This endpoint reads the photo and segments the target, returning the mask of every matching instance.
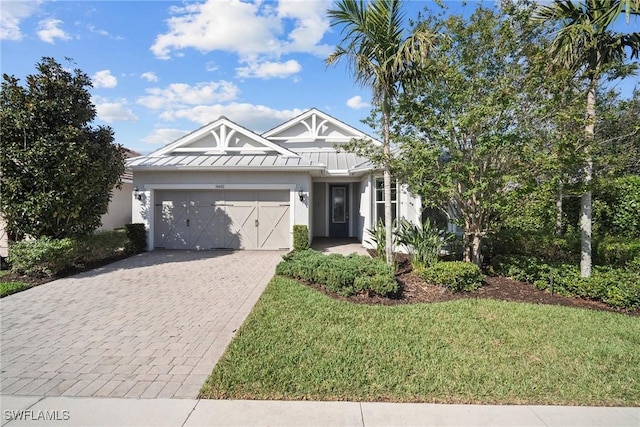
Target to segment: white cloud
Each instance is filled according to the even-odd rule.
[[[20,24],[22,20],[29,17],[36,12],[41,2],[39,1],[24,2],[12,1],[5,1],[0,8],[0,40],[20,40],[24,37],[20,28]]]
[[[221,1],[209,0],[204,3],[192,4],[171,8],[172,16],[167,21],[168,31],[157,36],[151,50],[156,57],[163,59],[169,59],[172,52],[190,48],[206,52],[221,50],[237,53],[242,58],[254,55],[265,55],[276,58],[283,54],[298,52],[304,52],[324,56],[331,52],[331,47],[320,42],[330,25],[326,15],[327,2],[321,0],[307,1],[282,0],[278,3],[262,2],[251,3],[238,0]]]
[[[41,40],[47,43],[54,44],[56,39],[64,40],[68,40],[72,38],[59,27],[63,24],[63,21],[52,18],[42,20],[39,22],[37,34]]]
[[[289,60],[285,62],[276,62],[266,61],[264,62],[250,61],[246,67],[242,67],[236,68],[237,76],[244,78],[259,78],[263,79],[276,78],[285,78],[291,75],[298,73],[302,68],[296,60]]]
[[[165,111],[160,117],[164,120],[168,120],[185,119],[203,125],[218,119],[222,115],[258,133],[266,131],[281,123],[301,114],[304,111],[299,109],[283,110],[278,110],[262,105],[256,105],[245,103],[229,103],[231,104],[202,105],[189,108],[170,110]]]
[[[157,75],[153,72],[146,72],[142,74],[141,75],[140,77],[148,81],[149,82],[157,82],[158,80],[158,79]]]
[[[142,141],[151,144],[160,144],[164,145],[172,142],[183,136],[189,132],[184,130],[168,128],[161,128],[153,130],[154,131],[142,139]]]
[[[127,105],[128,104],[126,99],[122,99],[111,101],[101,98],[97,98],[93,100],[96,109],[98,118],[108,123],[119,121],[138,121],[138,118]]]
[[[95,88],[113,88],[117,86],[118,82],[116,77],[112,75],[110,70],[103,70],[95,73],[92,77],[92,81]]]
[[[97,28],[95,25],[91,24],[87,24],[87,29],[93,33],[107,37],[108,37],[115,40],[121,40],[124,38],[120,36],[114,36],[110,34],[110,33],[103,29]]]
[[[370,106],[370,104],[362,100],[361,96],[357,95],[347,100],[346,105],[353,109],[361,109],[366,108]]]
[[[156,109],[183,108],[190,105],[211,104],[211,103],[231,101],[236,98],[239,90],[237,86],[230,82],[222,80],[218,82],[202,82],[198,83],[193,86],[183,83],[177,83],[171,84],[165,88],[153,88],[145,89],[148,95],[138,98],[137,103],[151,109]]]

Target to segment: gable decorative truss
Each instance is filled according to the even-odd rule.
[[[155,157],[173,154],[223,154],[232,153],[236,154],[251,153],[273,153],[282,155],[286,157],[298,157],[297,154],[239,125],[223,116],[218,119],[150,154],[150,157]]]
[[[267,139],[280,142],[290,142],[302,140],[334,142],[347,142],[354,138],[360,138],[369,140],[376,145],[382,144],[353,127],[315,108],[313,108],[294,118],[266,132],[262,136]],[[297,128],[306,130],[306,132],[297,132],[297,134],[290,134]],[[334,134],[339,131],[339,135]]]

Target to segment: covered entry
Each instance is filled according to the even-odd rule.
[[[285,190],[157,190],[155,198],[155,227],[154,240],[156,248],[181,249],[288,249],[290,245],[290,221],[289,217],[290,203],[289,191]]]

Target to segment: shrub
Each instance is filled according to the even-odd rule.
[[[21,241],[10,246],[9,253],[9,259],[14,273],[35,276],[46,276],[50,277],[58,275],[66,270],[88,267],[123,257],[127,252],[130,242],[123,230],[99,232],[91,235],[60,239],[54,239],[46,237],[37,240]]]
[[[583,297],[602,301],[614,307],[632,309],[640,307],[640,270],[614,268],[602,266],[595,266],[592,271],[592,276],[588,278],[581,278],[577,264],[551,263],[545,262],[536,258],[513,255],[500,257],[494,260],[492,270],[496,273],[511,277],[515,279],[532,283],[540,289],[546,289],[566,295]]]
[[[425,221],[421,226],[413,224],[403,218],[400,222],[397,232],[397,239],[398,243],[405,246],[408,252],[412,257],[412,264],[414,268],[419,269],[428,267],[437,261],[441,250],[448,237],[443,231],[439,230],[433,226],[428,218]]]
[[[640,261],[640,239],[629,239],[607,237],[597,244],[596,251],[596,263],[602,265],[606,265],[618,267],[625,267],[636,263],[635,259]]]
[[[340,295],[347,296],[360,292],[370,292],[382,295],[394,294],[398,289],[394,274],[393,268],[380,261],[364,256],[354,254],[347,256],[336,254],[325,255],[313,250],[308,250],[293,252],[284,256],[282,261],[276,268],[276,274],[321,285],[327,289]]]
[[[442,262],[436,263],[425,269],[418,271],[424,280],[435,285],[446,287],[455,292],[462,291],[472,291],[482,286],[482,283],[484,278],[478,266],[472,263],[459,261],[452,261],[448,262]]]
[[[98,232],[94,234],[75,238],[75,246],[73,262],[74,266],[89,266],[112,259],[119,258],[131,252],[131,242],[124,229]]]
[[[130,241],[130,249],[132,253],[137,253],[144,252],[147,246],[146,233],[145,225],[140,223],[133,223],[129,224],[125,224],[126,235]]]
[[[527,232],[521,230],[511,229],[503,229],[487,237],[485,241],[486,246],[485,253],[489,259],[499,255],[520,255],[531,256],[545,260],[554,261],[576,262],[579,260],[580,248],[580,237],[576,232],[575,234],[569,233],[564,237],[560,238],[548,234]]]
[[[74,240],[70,238],[58,239],[53,239],[46,237],[36,240],[22,241],[12,244],[9,249],[9,261],[15,273],[36,276],[54,276],[66,269],[70,267],[76,252],[76,244]]]
[[[309,248],[309,237],[308,227],[305,225],[299,225],[297,224],[293,226],[293,251],[303,251]]]
[[[604,180],[599,183],[594,192],[594,224],[599,229],[615,235],[628,236],[640,238],[640,215],[637,214],[640,207],[640,176],[636,175],[629,175],[610,180]]]

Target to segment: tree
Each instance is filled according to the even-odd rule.
[[[357,82],[371,89],[373,94],[373,105],[381,110],[382,122],[383,155],[382,164],[383,168],[386,240],[385,255],[388,265],[393,262],[392,245],[391,175],[391,155],[390,118],[392,106],[405,83],[412,77],[414,66],[425,58],[432,41],[431,34],[419,27],[409,35],[405,36],[404,16],[399,0],[374,0],[368,2],[353,0],[341,0],[336,4],[336,8],[328,11],[332,26],[342,26],[343,39],[336,49],[326,60],[327,65],[333,65],[342,60],[346,60]]]
[[[629,48],[632,59],[640,53],[640,33],[623,34],[614,32],[611,28],[621,15],[638,15],[640,11],[640,0],[587,0],[577,3],[567,0],[555,0],[553,4],[540,6],[532,21],[546,26],[550,21],[557,31],[550,47],[551,56],[556,64],[571,70],[580,78],[586,79],[587,83],[584,133],[585,137],[584,152],[585,160],[582,172],[585,189],[581,199],[580,227],[582,236],[580,269],[582,277],[591,277],[592,195],[590,187],[593,176],[593,160],[592,155],[596,118],[596,94],[602,78],[608,75],[617,76],[631,72],[630,68],[623,65]]]
[[[124,171],[124,152],[122,147],[113,143],[113,131],[108,127],[92,127],[91,122],[97,117],[87,89],[92,86],[90,78],[80,70],[68,71],[53,59],[45,57],[36,66],[38,73],[26,77],[26,86],[20,86],[19,79],[4,73],[0,96],[0,185],[2,189],[0,208],[12,237],[18,240],[27,234],[36,237],[47,236],[57,238],[91,232],[100,225],[100,216],[106,212],[113,188],[120,185],[120,177]]]
[[[481,265],[482,259],[482,239],[499,217],[497,207],[505,196],[526,180],[534,150],[529,142],[532,138],[530,122],[537,112],[527,96],[536,90],[529,82],[529,57],[536,35],[527,27],[529,9],[504,5],[502,14],[479,6],[468,20],[461,16],[452,15],[445,19],[430,14],[422,23],[433,33],[442,34],[426,62],[423,79],[406,89],[393,116],[398,126],[394,133],[405,136],[401,139],[401,157],[398,167],[413,192],[420,195],[427,206],[441,209],[450,219],[465,230],[465,260]]]

